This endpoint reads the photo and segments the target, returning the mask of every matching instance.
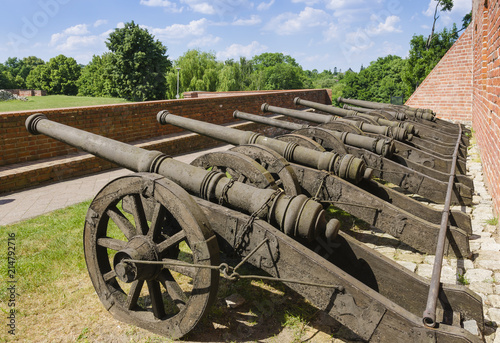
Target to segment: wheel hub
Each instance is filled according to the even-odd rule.
[[[125,283],[129,283],[138,280],[149,280],[154,278],[161,269],[161,265],[156,265],[130,262],[125,260],[128,260],[159,261],[158,252],[154,243],[145,236],[136,236],[130,240],[125,248],[116,253],[113,260],[114,268],[118,278]]]

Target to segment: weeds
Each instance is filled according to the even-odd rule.
[[[492,218],[491,218],[487,220],[486,219],[486,224],[490,225],[497,226],[499,222],[498,217],[494,217]]]

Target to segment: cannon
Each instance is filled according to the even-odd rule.
[[[427,132],[426,136],[438,141],[440,137],[448,142],[452,142],[453,140],[452,136],[456,134],[456,128],[447,126],[441,127],[434,122],[430,122],[420,119],[420,122],[417,122],[418,118],[412,121],[413,125],[419,130],[423,130]],[[394,113],[389,109],[373,109],[358,107],[350,106],[345,104],[342,109],[375,115],[377,114],[381,115],[383,114],[391,116]],[[461,138],[461,144],[468,146],[469,144],[469,139],[470,133],[462,126],[462,132],[464,133]]]
[[[344,143],[348,153],[363,159],[368,166],[374,170],[374,176],[400,186],[409,178],[420,178],[419,187],[408,187],[407,191],[419,194],[433,201],[444,203],[444,196],[446,192],[447,182],[449,178],[448,174],[405,159],[404,157],[396,155],[391,159],[392,148],[384,148],[384,143],[389,144],[387,140],[380,140],[355,134],[329,130],[321,127],[312,127],[305,125],[277,120],[238,111],[234,111],[233,117],[258,122],[293,131],[293,133],[304,135],[318,142],[327,150],[335,149],[339,140]],[[471,205],[473,181],[464,175],[456,175],[455,180],[455,190],[452,203]],[[440,190],[439,192],[428,192],[429,189]],[[451,170],[449,165],[447,171]]]
[[[428,167],[434,168],[442,172],[447,172],[451,165],[451,155],[448,147],[442,146],[438,148],[432,149],[408,141],[405,137],[409,138],[406,131],[396,127],[378,126],[361,122],[357,125],[358,131],[353,131],[352,125],[353,121],[345,121],[345,119],[338,119],[334,116],[308,112],[273,106],[264,103],[261,107],[262,112],[270,112],[284,115],[290,117],[319,124],[321,127],[333,130],[348,130],[354,133],[364,134],[371,137],[378,137],[381,135],[394,138],[395,149],[398,153],[402,157],[417,163],[422,163]],[[466,174],[466,152],[460,151],[457,162],[457,173],[462,174]]]
[[[457,126],[460,125],[464,133],[470,133],[470,130],[466,129],[462,124],[456,124],[437,118],[435,113],[429,109],[422,109],[414,108],[404,105],[398,105],[353,99],[338,97],[337,102],[347,104],[358,106],[354,110],[358,111],[358,108],[374,109],[384,111],[390,113],[396,120],[405,120],[401,117],[404,115],[410,120],[415,123],[419,123],[438,130],[444,132],[455,134],[458,132]]]
[[[33,134],[43,134],[93,154],[136,172],[112,181],[99,192],[90,205],[85,219],[84,236],[84,252],[89,275],[99,298],[107,310],[117,319],[174,339],[184,336],[196,326],[215,300],[220,274],[233,280],[243,277],[236,272],[240,264],[233,268],[220,261],[220,250],[223,246],[269,275],[256,277],[280,281],[309,300],[312,305],[324,311],[367,341],[376,342],[410,341],[457,342],[481,342],[482,338],[463,329],[463,323],[475,321],[480,331],[485,328],[481,298],[463,286],[441,284],[437,293],[437,328],[425,326],[421,316],[430,283],[341,232],[335,232],[334,223],[327,221],[321,205],[304,195],[288,196],[278,189],[260,184],[261,188],[229,178],[223,173],[181,163],[158,151],[149,151],[51,121],[39,113],[27,118],[26,127]],[[318,246],[318,239],[331,253],[323,258],[311,248]],[[353,184],[334,176],[347,184]]]
[[[411,140],[416,146],[425,148],[450,155],[451,156],[453,152],[456,139],[455,134],[444,132],[436,133],[432,128],[427,125],[422,128],[415,131],[415,125],[409,122],[402,122],[395,119],[389,120],[384,118],[380,118],[381,113],[370,112],[370,114],[337,108],[333,106],[310,101],[297,98],[294,99],[294,104],[306,106],[328,113],[335,115],[358,117],[370,117],[381,125],[396,127],[400,126],[405,127],[411,126],[413,130],[414,135]],[[460,152],[464,158],[466,155],[466,145],[460,144]],[[432,125],[430,121],[424,122]]]
[[[283,154],[283,142],[247,131],[242,131],[171,114],[167,111],[160,111],[157,116],[157,120],[162,124],[170,124],[234,145],[261,144],[277,152],[289,162],[303,193],[327,203],[331,203],[345,211],[388,233],[416,249],[420,251],[430,253],[435,251],[436,237],[441,216],[434,217],[428,207],[391,188],[374,181],[370,181],[366,178],[356,185],[346,181],[326,169],[316,168],[317,162],[312,163],[308,160],[301,160],[298,155],[292,160],[289,154]],[[468,239],[471,233],[469,220],[456,211],[454,215],[461,223],[456,226],[450,226],[450,235],[447,247],[447,254],[468,257],[470,253]],[[209,161],[199,163],[205,167],[214,166],[230,167],[222,164],[221,160],[231,161],[231,159],[220,157],[221,153],[213,153],[206,157]],[[271,163],[265,159],[262,151],[256,152],[256,148],[248,147],[243,150],[267,167]],[[420,180],[410,176],[402,186],[412,188],[422,180]],[[328,152],[319,152],[306,148],[302,148],[303,153],[311,158]],[[442,196],[441,189],[434,197]],[[256,137],[252,142],[246,137]],[[269,170],[273,175],[278,172]],[[429,192],[435,191],[429,188]]]

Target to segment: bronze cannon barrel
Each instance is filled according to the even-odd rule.
[[[234,145],[253,144],[258,144],[269,147],[277,152],[290,162],[293,162],[321,170],[329,171],[342,178],[350,181],[354,183],[358,183],[364,178],[371,178],[372,169],[366,167],[364,161],[349,154],[342,154],[316,151],[300,146],[295,143],[285,142],[270,138],[254,132],[234,129],[179,116],[171,114],[167,111],[160,111],[157,116],[158,122],[162,124],[169,124]]]
[[[396,105],[355,99],[351,99],[339,97],[337,100],[339,102],[350,104],[362,107],[376,109],[386,109],[391,108],[395,111],[398,111],[399,113],[403,113],[411,117],[415,117],[431,121],[435,121],[435,114],[429,109],[424,109],[414,108],[404,105]]]
[[[355,111],[346,110],[329,105],[319,103],[302,99],[297,96],[294,100],[294,105],[301,105],[306,106],[328,113],[344,117],[349,116],[356,116],[370,119],[375,120],[378,124],[391,127],[401,128],[406,130],[410,134],[415,133],[415,129],[412,123],[405,122],[401,122],[394,120],[389,120],[372,115]]]
[[[328,115],[291,109],[273,106],[265,103],[260,109],[264,112],[271,112],[285,115],[291,117],[320,124],[324,124],[333,121],[346,122],[356,126],[361,130],[370,133],[378,134],[396,139],[402,141],[408,139],[408,132],[404,129],[397,127],[379,126],[353,120],[346,118],[339,118],[333,115]]]
[[[356,147],[365,149],[387,157],[391,156],[395,149],[393,141],[390,139],[381,139],[364,136],[352,133],[328,130],[338,139],[345,144]],[[260,123],[293,131],[305,128],[311,127],[310,125],[293,123],[289,122],[265,117],[239,111],[234,111],[233,117]]]
[[[327,236],[332,234],[332,230],[328,230],[324,211],[321,204],[303,195],[289,197],[282,193],[278,194],[272,189],[261,189],[227,178],[223,173],[205,170],[176,160],[158,151],[150,151],[49,120],[44,114],[34,114],[26,119],[26,129],[33,134],[43,134],[136,172],[145,172],[156,173],[166,177],[184,188],[188,192],[206,200],[213,201],[224,197],[229,207],[239,210],[245,213],[258,213],[259,217],[268,220],[285,233],[310,239],[326,232]],[[267,202],[272,205],[263,207]]]

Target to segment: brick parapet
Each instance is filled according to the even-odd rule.
[[[472,116],[472,69],[473,63],[472,44],[472,26],[469,26],[452,47],[448,51],[441,60],[407,101],[406,105],[419,108],[429,108],[436,112],[438,117],[445,119],[461,121],[470,121]]]
[[[231,116],[235,109],[259,115],[261,103],[267,102],[276,106],[294,108],[293,98],[297,96],[322,103],[332,103],[327,90],[297,90],[295,91],[279,91],[223,97],[157,101],[123,104],[4,113],[0,114],[0,176],[0,194],[50,181],[88,174],[115,167],[110,163],[91,157],[82,159],[76,149],[43,135],[32,136],[27,132],[24,124],[27,117],[35,113],[44,113],[51,120],[107,137],[132,144],[146,144],[147,149],[156,149],[168,154],[178,154],[211,147],[221,143],[196,135],[186,135],[185,131],[170,125],[159,125],[156,120],[156,114],[162,110],[167,110],[174,114],[222,125],[238,122]],[[247,124],[246,130],[261,130],[268,135],[275,135],[277,132],[256,124]],[[36,172],[37,165],[43,167]]]

